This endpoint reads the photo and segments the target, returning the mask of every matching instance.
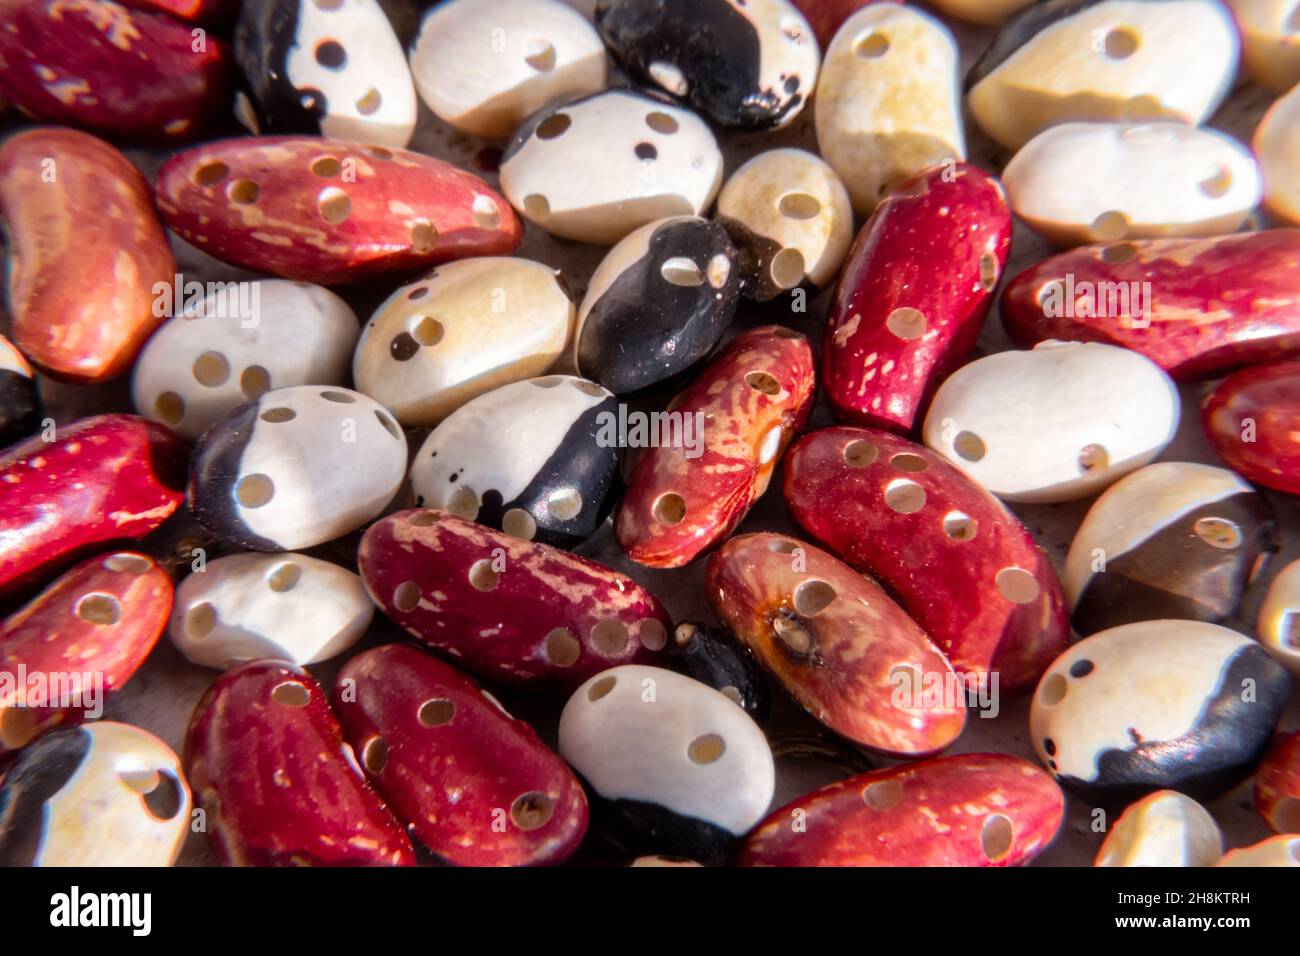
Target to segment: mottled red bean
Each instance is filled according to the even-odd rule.
[[[438,159],[404,150],[309,137],[254,137],[204,144],[176,155],[160,170],[157,186],[158,203],[169,225],[185,239],[226,262],[287,278],[326,284],[337,284],[472,256],[509,254],[521,243],[522,226],[507,202],[479,178]]]
[[[1242,369],[1222,381],[1205,403],[1202,414],[1202,423],[1211,445],[1219,456],[1234,470],[1250,481],[1292,494],[1300,494],[1300,377],[1300,361],[1281,361]]]
[[[656,663],[665,647],[672,622],[656,598],[631,579],[593,561],[538,543],[528,542],[442,511],[409,509],[373,523],[362,539],[358,555],[360,572],[372,598],[385,614],[410,634],[480,677],[508,684],[568,693],[593,674],[623,663]]]
[[[1001,318],[1011,338],[1024,348],[1045,340],[1101,342],[1132,349],[1150,358],[1180,382],[1208,378],[1247,365],[1300,354],[1300,289],[1293,280],[1300,257],[1300,229],[1278,229],[1208,238],[1135,240],[1080,247],[1049,258],[1020,273],[1005,289],[1001,301]]]
[[[0,91],[22,110],[37,118],[89,129],[112,137],[160,143],[191,139],[216,125],[230,110],[232,53],[225,41],[162,13],[124,7],[111,0],[0,0]],[[182,8],[196,4],[175,0],[166,6]]]
[[[709,559],[705,588],[716,614],[809,713],[835,732],[875,751],[898,756],[919,756],[935,752],[951,744],[962,731],[966,717],[964,688],[958,688],[951,666],[918,625],[878,585],[819,548],[782,535],[763,533],[733,537]]]
[[[165,317],[156,307],[156,283],[171,284],[175,273],[173,258],[147,182],[125,156],[101,139],[69,129],[44,128],[18,133],[0,147],[0,213],[8,236],[9,264],[6,286],[14,343],[48,374],[78,382],[96,382],[125,373],[150,334]]]
[[[841,866],[874,867],[923,866],[999,867],[1024,865],[1048,847],[1059,829],[1064,813],[1064,795],[1048,774],[1024,760],[1007,754],[978,753],[936,758],[858,775],[812,792],[775,811],[751,833],[736,861],[744,866]]]
[[[842,421],[903,432],[911,431],[938,381],[967,355],[974,345],[1007,258],[1011,237],[1011,216],[1001,183],[975,167],[961,163],[937,166],[913,176],[892,190],[864,227],[851,250],[831,306],[822,350],[824,385],[833,413]]]
[[[681,418],[681,439],[645,449],[637,461],[615,517],[614,530],[618,542],[634,561],[655,568],[681,567],[731,533],[767,487],[781,452],[809,416],[815,391],[813,355],[804,336],[782,326],[765,326],[748,331],[734,338],[671,406],[671,413]]]
[[[1029,688],[1069,642],[1070,628],[1061,586],[1051,564],[1022,523],[996,499],[933,451],[884,431],[835,426],[810,433],[795,443],[787,455],[784,485],[786,503],[797,523],[855,568],[883,583],[947,656],[956,672],[998,680],[997,688],[1010,692]]]
[[[15,588],[52,563],[103,541],[142,538],[169,517],[183,501],[186,447],[164,427],[134,415],[112,414],[83,419],[57,428],[50,443],[42,433],[12,447],[0,455],[0,593]]]
[[[509,715],[497,700],[451,666],[410,647],[390,643],[354,657],[339,674],[333,699],[341,724],[369,779],[399,818],[409,823],[412,834],[431,850],[452,863],[469,866],[513,866],[558,863],[574,852],[587,829],[588,807],[584,789],[566,763],[546,747],[528,724]]]
[[[285,663],[267,660],[250,662],[223,673],[199,701],[185,737],[185,771],[217,855],[224,864],[237,866],[412,865],[415,857],[409,838],[364,777],[319,684],[304,669]]]
[[[172,578],[147,555],[123,550],[98,556],[74,566],[0,625],[0,754],[21,747],[45,730],[99,716],[105,697],[126,683],[149,654],[165,626],[173,603]],[[33,687],[39,689],[38,700],[29,696]],[[60,700],[59,687],[69,694]]]

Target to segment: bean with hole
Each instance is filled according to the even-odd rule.
[[[820,57],[813,31],[796,5],[786,0],[749,0],[741,5],[722,0],[601,0],[595,11],[595,24],[615,60],[630,77],[645,85],[653,85],[686,102],[719,125],[748,131],[786,127],[802,111],[816,86]]]
[[[503,198],[478,177],[441,160],[407,150],[311,136],[267,136],[230,139],[195,147],[172,156],[159,171],[156,187],[158,206],[171,230],[209,254],[234,265],[288,279],[333,286],[417,269],[467,257],[511,254],[522,240],[522,227]]]
[[[195,517],[215,535],[258,552],[305,549],[345,535],[376,517],[393,498],[406,472],[407,440],[389,411],[371,398],[349,389],[304,385],[272,390],[238,407],[208,429],[194,448],[188,484],[188,503]]]
[[[53,730],[22,751],[0,781],[0,865],[54,867],[169,867],[175,863],[189,834],[191,823],[191,793],[177,756],[162,740],[136,726],[110,721],[98,721],[81,726]]]
[[[356,315],[343,299],[323,287],[269,278],[225,286],[193,304],[172,303],[168,319],[149,340],[135,364],[132,379],[132,399],[139,413],[162,423],[188,441],[196,440],[209,426],[241,404],[269,389],[300,385],[342,385],[347,382],[352,355],[360,331]]]
[[[1171,121],[1146,123],[1065,123],[1047,128],[1022,147],[1005,169],[1002,178],[1017,217],[1041,236],[1060,246],[1148,238],[1224,235],[1239,230],[1261,199],[1261,176],[1250,150],[1225,134]],[[1061,181],[1073,184],[1070,190],[1059,189]]]
[[[759,821],[770,805],[775,789],[775,764],[765,735],[749,716],[725,695],[689,677],[657,667],[626,665],[607,669],[576,688],[560,715],[559,753],[586,781],[618,844],[629,853],[667,853],[715,863]]]
[[[364,635],[375,610],[358,575],[346,568],[317,558],[291,553],[243,553],[210,560],[202,572],[189,574],[179,585],[168,631],[173,644],[192,662],[221,670],[252,659],[276,659],[304,666],[329,659],[349,649]]]
[[[637,460],[614,518],[614,534],[620,546],[634,561],[653,568],[680,568],[727,537],[766,489],[785,445],[810,416],[815,390],[813,356],[805,336],[781,326],[763,326],[746,331],[731,340],[672,405],[674,415],[680,416],[681,432],[678,440],[645,449]]]
[[[484,256],[448,264],[417,280],[398,287],[376,308],[359,339],[353,358],[353,376],[358,390],[386,405],[403,425],[433,426],[470,401],[498,387],[545,374],[568,347],[574,321],[574,306],[557,270],[538,262],[520,258]]]
[[[618,443],[610,437],[617,410],[617,399],[594,381],[567,375],[554,375],[502,385],[462,405],[436,427],[417,452],[409,474],[416,505],[452,512],[522,539],[565,548],[574,548],[597,532],[613,504],[609,497],[618,473]]]
[[[1244,366],[1300,356],[1300,296],[1291,277],[1300,254],[1300,229],[1273,229],[1208,238],[1134,240],[1082,247],[1052,256],[1018,274],[1006,287],[999,302],[1002,321],[1013,341],[1024,348],[1048,340],[1108,343],[1132,349],[1151,359],[1179,382],[1213,379]]]
[[[1061,784],[1095,806],[1116,808],[1158,789],[1173,789],[1203,801],[1221,794],[1251,774],[1264,754],[1291,691],[1286,670],[1260,644],[1228,628],[1205,622],[1167,619],[1142,621],[1102,631],[1075,644],[1051,665],[1034,693],[1030,715],[1032,743],[1039,758]]]
[[[255,120],[250,131],[255,134],[312,133],[328,138],[357,141],[398,148],[408,145],[416,123],[416,94],[403,50],[378,0],[351,0],[346,4],[325,5],[315,0],[267,0],[254,4],[244,4],[235,29],[234,44],[243,79],[243,91]]]
[[[246,663],[226,671],[209,687],[196,706],[185,736],[185,773],[204,813],[207,833],[219,860],[226,866],[411,866],[416,858],[407,833],[363,775],[323,689],[308,672],[293,664],[265,660]]]
[[[165,627],[173,602],[172,578],[151,558],[138,552],[120,551],[97,555],[75,564],[0,624],[0,678],[0,715],[0,756],[21,748],[46,730],[100,716],[105,700],[122,687],[145,661]],[[70,697],[65,700],[27,698],[27,690],[43,685],[51,695],[70,681]]]
[[[1082,635],[1154,617],[1221,622],[1235,614],[1245,592],[1277,547],[1275,514],[1266,499],[1233,472],[1208,465],[1183,462],[1161,462],[1147,466],[1120,480],[1093,503],[1075,534],[1066,559],[1063,580],[1075,630]]]
[[[785,504],[796,522],[846,562],[885,586],[947,656],[957,673],[987,681],[984,687],[971,688],[987,695],[1029,690],[1056,656],[1068,646],[1070,632],[1065,600],[1055,570],[1026,527],[992,495],[935,452],[885,431],[840,426],[813,431],[795,442],[786,456],[784,487]],[[898,479],[921,491],[922,507],[900,510],[890,488]],[[1020,589],[1007,592],[1005,569],[1015,569],[1023,578]]]
[[[966,147],[958,80],[959,52],[955,38],[942,22],[912,5],[887,2],[866,4],[843,23],[828,46],[814,101],[816,139],[821,156],[841,177],[857,214],[868,217],[894,185],[939,164],[949,168],[965,159]]]
[[[1000,183],[975,167],[960,163],[927,170],[899,184],[871,217],[855,240],[830,306],[822,350],[824,384],[832,412],[841,422],[910,433],[939,382],[963,361],[974,346],[1008,256],[1011,238],[1011,215]]]
[[[979,358],[957,370],[937,389],[921,430],[925,444],[1005,502],[1057,502],[1074,500],[1099,492],[1127,474],[1155,459],[1174,438],[1182,406],[1174,383],[1154,362],[1128,349],[1105,344],[1046,341],[1027,351],[1007,351]]]
[[[678,216],[652,222],[631,232],[611,249],[594,272],[577,314],[573,361],[579,372],[619,395],[638,392],[680,375],[710,354],[734,317],[743,279],[737,252],[722,225],[694,216]]]
[[[344,731],[372,783],[416,839],[442,859],[461,866],[519,866],[556,864],[575,852],[587,829],[588,805],[583,788],[568,766],[540,740],[528,723],[510,716],[472,680],[430,655],[403,645],[387,644],[354,656],[340,672],[335,685],[334,704]],[[383,740],[387,754],[382,765],[365,758],[371,741]]]
[[[1050,846],[1064,818],[1065,796],[1049,776],[1023,759],[1006,754],[976,753],[930,759],[858,775],[816,790],[771,813],[747,838],[735,861],[741,866],[866,867],[1007,867],[1027,864]]]
[[[1209,118],[1228,93],[1236,74],[1240,39],[1230,13],[1218,0],[1183,0],[1155,4],[1118,0],[1050,0],[1032,5],[1005,25],[965,79],[972,115],[986,134],[1006,148],[1017,150],[1045,128],[1062,122],[1155,121],[1171,120],[1196,126]]]
[[[498,0],[490,6],[470,0],[455,0],[439,4],[423,18],[410,52],[410,64],[417,91],[435,115],[454,128],[492,141],[506,140],[529,115],[550,103],[596,93],[605,88],[607,72],[605,48],[589,20],[568,4],[555,0]]]
[[[744,278],[744,294],[755,301],[767,301],[800,286],[825,287],[835,279],[852,240],[853,212],[847,191],[836,172],[820,158],[804,150],[786,148],[764,151],[738,168],[725,183],[718,197],[718,216],[743,256],[738,263]]]
[[[594,673],[623,663],[648,663],[661,659],[672,625],[659,600],[629,578],[594,561],[487,527],[445,511],[417,509],[396,512],[371,525],[361,540],[358,556],[361,575],[373,600],[390,619],[428,647],[454,658],[459,666],[485,680],[539,691],[567,693]]]
[[[941,751],[959,736],[966,722],[966,695],[946,691],[955,685],[955,675],[946,658],[915,621],[874,582],[818,547],[771,532],[734,536],[708,559],[705,590],[715,613],[766,670],[810,714],[834,732],[872,751],[899,757],[916,757]]]
[[[673,215],[701,216],[711,203],[721,183],[723,160],[713,133],[699,117],[654,94],[618,88],[544,106],[525,121],[508,141],[500,165],[500,186],[514,208],[552,236],[611,245],[641,226]]]
[[[667,666],[675,671],[714,688],[739,706],[757,722],[765,722],[770,708],[770,693],[766,676],[749,651],[723,628],[709,626],[701,622],[683,622],[677,626],[670,637],[668,645]]]

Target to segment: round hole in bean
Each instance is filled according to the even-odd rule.
[[[120,619],[122,610],[119,601],[110,595],[99,593],[93,593],[83,596],[76,606],[76,615],[85,622],[97,625],[115,625]]]
[[[793,598],[793,603],[796,611],[800,614],[807,617],[815,616],[831,604],[836,598],[836,592],[830,584],[819,580],[811,580],[801,583],[795,591]]]
[[[690,760],[696,764],[705,765],[713,763],[722,757],[726,749],[725,741],[720,735],[710,733],[694,738],[688,746],[687,753]]]
[[[267,579],[268,586],[273,592],[282,593],[291,590],[300,580],[302,572],[300,566],[292,562],[286,562],[277,567]]]
[[[381,737],[373,737],[364,745],[362,755],[362,762],[369,773],[378,774],[382,772],[388,763],[390,752],[389,744]]]
[[[674,493],[666,493],[657,499],[652,510],[657,521],[664,524],[678,524],[685,518],[686,510],[685,502],[681,495]]]
[[[611,618],[599,622],[593,628],[590,635],[590,641],[594,650],[605,656],[611,656],[619,654],[626,648],[628,641],[628,634],[627,627],[621,621]]]
[[[604,677],[589,686],[587,694],[590,701],[594,702],[599,700],[608,695],[613,689],[617,681],[617,677]]]
[[[310,692],[303,684],[293,681],[285,681],[276,686],[273,690],[271,696],[276,703],[290,707],[299,708],[307,706],[310,701]]]
[[[1040,700],[1044,706],[1054,706],[1060,703],[1066,696],[1068,689],[1068,680],[1061,674],[1052,674],[1043,682],[1039,695]]]
[[[393,602],[397,609],[403,611],[409,611],[415,608],[420,599],[420,588],[414,581],[407,581],[400,584],[394,591]]]
[[[418,710],[418,720],[424,727],[433,728],[443,726],[451,722],[454,718],[456,710],[454,702],[446,698],[435,698],[424,702]]]
[[[923,487],[913,481],[906,479],[896,479],[887,485],[884,496],[885,502],[890,509],[902,514],[908,514],[918,512],[924,507],[926,500],[926,493]]]
[[[925,315],[917,309],[909,307],[900,307],[893,310],[886,319],[886,326],[895,336],[905,341],[914,341],[924,335],[927,327],[927,320]]]
[[[547,659],[558,667],[569,667],[577,661],[581,652],[581,646],[578,640],[568,628],[556,628],[547,635],[544,646]]]
[[[878,811],[884,811],[890,809],[899,803],[903,795],[903,788],[900,782],[896,780],[884,780],[868,784],[863,790],[862,794],[864,802],[870,807]]]
[[[469,581],[476,590],[486,592],[494,590],[499,584],[500,576],[493,566],[492,560],[482,559],[472,565],[469,572]]]
[[[874,463],[878,456],[878,447],[866,439],[855,439],[847,444],[844,448],[843,455],[845,462],[852,467],[858,468],[867,467]]]
[[[1041,589],[1037,580],[1030,572],[1020,568],[1011,567],[1000,570],[994,580],[998,591],[1002,596],[1013,603],[1020,604],[1032,603],[1038,597]]]
[[[985,820],[981,828],[981,846],[986,857],[991,862],[996,862],[1005,858],[1010,852],[1014,844],[1014,828],[1010,819],[1005,814],[991,814]]]
[[[1224,550],[1231,550],[1239,547],[1242,541],[1242,533],[1236,523],[1226,519],[1214,517],[1205,517],[1197,520],[1193,526],[1193,530],[1197,537],[1213,547]]]

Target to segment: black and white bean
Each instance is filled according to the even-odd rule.
[[[520,538],[565,547],[575,546],[593,535],[608,514],[610,493],[618,474],[618,444],[603,422],[616,414],[616,398],[604,388],[585,379],[561,374],[504,385],[465,403],[436,427],[417,453],[409,475],[417,506],[435,508],[492,526]]]
[[[277,551],[302,549],[341,537],[378,516],[396,493],[406,472],[407,446],[404,434],[388,410],[364,394],[338,387],[298,386],[275,390],[241,406],[211,427],[196,444],[191,462],[187,496],[191,510],[210,532],[252,550]]]
[[[1275,548],[1275,520],[1268,502],[1234,472],[1208,465],[1182,462],[1162,462],[1144,467],[1115,483],[1093,504],[1075,535],[1067,557],[1063,582],[1075,630],[1084,635],[1135,621],[1164,618],[1220,622],[1234,613],[1244,592]]]
[[[235,33],[235,47],[245,87],[237,98],[236,116],[256,134],[311,133],[333,138],[405,148],[416,124],[416,94],[401,45],[377,0],[263,0],[244,4]]]
[[[576,690],[564,708],[559,727],[559,752],[585,779],[618,819],[633,849],[684,855],[701,860],[715,859],[763,818],[774,795],[774,762],[766,738],[751,718],[728,697],[693,679],[664,669],[626,664],[595,675]]]
[[[579,372],[618,394],[634,393],[678,374],[708,355],[733,320],[742,282],[736,251],[722,224],[684,215],[650,223],[632,232],[611,249],[593,275],[578,312],[574,363]]]
[[[812,29],[800,11],[787,0],[600,0],[595,11],[596,24],[616,61],[633,78],[686,101],[720,126],[747,129],[764,129],[788,125],[803,108],[816,85],[820,55]]]
[[[1262,646],[1240,634],[1215,624],[1180,620],[1150,620],[1105,630],[1074,645],[1051,664],[1034,693],[1030,717],[1031,739],[1040,759],[1061,783],[1101,805],[1123,804],[1154,790],[1174,789],[1200,799],[1219,794],[1249,775],[1265,750],[1288,700],[1289,680],[1286,671]]]
[[[836,278],[853,238],[853,210],[846,189],[836,172],[825,162],[804,150],[784,148],[765,151],[739,167],[720,189],[716,213],[743,254],[745,296],[763,302],[806,282],[822,288]]]
[[[51,731],[23,749],[0,783],[0,865],[65,867],[130,866],[166,867],[175,863],[191,827],[191,795],[176,754],[162,741],[138,727],[110,721],[98,721],[75,727]]]

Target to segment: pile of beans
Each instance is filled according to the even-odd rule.
[[[0,357],[0,865],[171,865],[181,857],[240,865],[689,865],[1010,866],[1032,862],[1080,818],[1097,866],[1300,866],[1300,561],[1283,567],[1300,484],[1300,45],[1287,0],[935,0],[929,5],[839,0],[0,0],[0,213],[8,238],[7,324]],[[1250,145],[1205,125],[1238,85],[1264,109]],[[1205,806],[1244,784],[1270,837],[1251,843]],[[812,759],[828,785],[791,788],[790,762]],[[182,698],[190,717],[148,729],[114,717],[172,714]],[[1074,540],[1051,554],[1043,515],[1069,522]]]

